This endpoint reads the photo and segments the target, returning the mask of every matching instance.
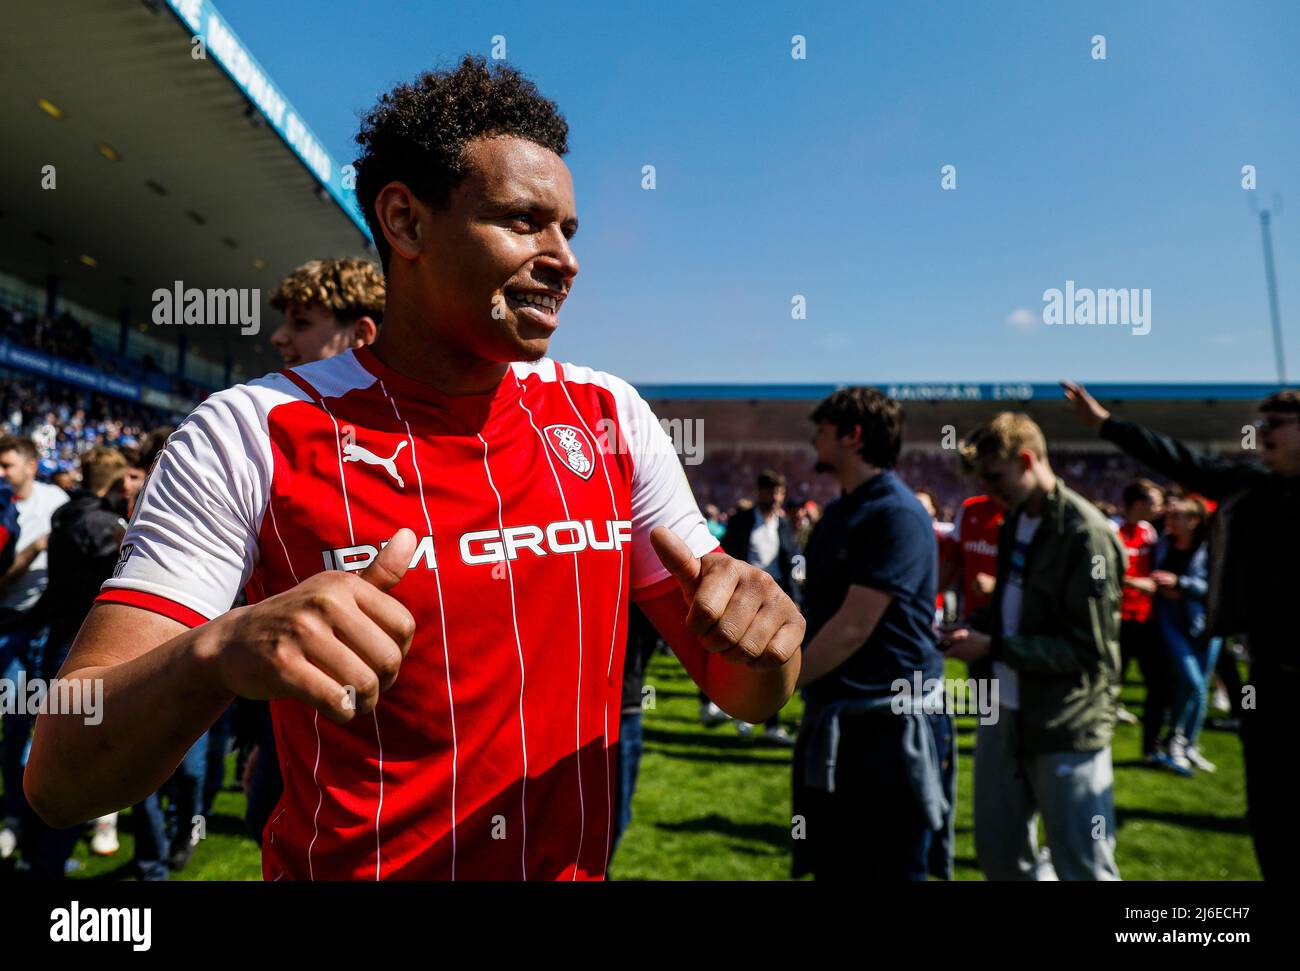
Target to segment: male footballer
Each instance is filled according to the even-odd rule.
[[[73,646],[61,677],[103,679],[103,724],[42,714],[24,782],[33,807],[51,825],[65,827],[132,803],[156,789],[234,696],[270,700],[286,791],[263,831],[265,879],[601,879],[608,858],[627,604],[636,600],[707,695],[737,719],[761,723],[788,700],[798,675],[804,620],[770,575],[719,551],[665,433],[637,391],[615,376],[545,356],[579,268],[570,243],[578,223],[566,155],[568,126],[555,106],[516,71],[467,56],[455,70],[424,74],[384,95],[362,123],[357,190],[388,279],[383,329],[374,344],[273,374],[210,396],[174,433],[141,493],[118,563]],[[251,605],[227,609],[245,586]]]

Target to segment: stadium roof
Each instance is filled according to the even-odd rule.
[[[61,277],[61,295],[113,318],[130,307],[133,324],[151,319],[153,292],[182,280],[188,289],[258,288],[262,298],[261,332],[254,337],[229,326],[186,327],[191,349],[220,362],[229,348],[235,364],[259,375],[278,362],[267,339],[274,316],[265,299],[285,272],[313,257],[368,255],[371,244],[342,171],[209,0],[177,0],[115,3],[102,0],[62,0],[57,4],[8,4],[0,40],[0,123],[5,131],[5,151],[0,154],[0,268],[43,287],[49,275]],[[54,165],[55,189],[42,188],[43,166]]]

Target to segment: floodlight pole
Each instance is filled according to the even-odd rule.
[[[1264,254],[1266,278],[1273,335],[1275,358],[1278,375],[1279,385],[1286,385],[1285,367],[1279,309],[1274,269],[1270,227],[1270,214],[1268,210],[1261,210],[1260,217]]]

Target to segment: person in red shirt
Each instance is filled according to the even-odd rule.
[[[1152,607],[1156,584],[1151,578],[1154,549],[1159,537],[1151,521],[1163,515],[1163,491],[1150,479],[1137,479],[1127,484],[1122,494],[1123,514],[1113,522],[1127,554],[1127,560],[1121,604],[1121,683],[1131,661],[1137,660],[1146,691],[1142,719],[1144,760],[1155,765],[1171,688],[1169,661],[1159,634],[1152,622]],[[1121,721],[1136,722],[1136,718],[1120,705],[1117,715]]]
[[[79,635],[61,676],[102,680],[102,724],[41,716],[24,783],[33,807],[51,825],[66,827],[137,800],[155,788],[235,696],[270,700],[285,791],[263,834],[265,879],[602,879],[613,833],[615,759],[629,599],[636,601],[700,687],[733,717],[761,723],[788,701],[799,675],[804,618],[767,572],[722,554],[697,506],[669,437],[635,388],[615,376],[545,356],[579,269],[570,241],[578,226],[563,117],[518,71],[468,55],[454,71],[429,72],[385,95],[362,123],[356,190],[386,272],[384,327],[374,343],[209,396],[173,434],[141,493],[117,566]],[[227,609],[247,583],[250,606]]]
[[[945,542],[941,556],[943,567],[940,580],[941,590],[956,589],[958,593],[958,621],[964,624],[973,612],[987,606],[991,599],[996,573],[996,560],[998,536],[1005,510],[1004,504],[992,495],[978,495],[966,499],[959,510],[952,532]]]

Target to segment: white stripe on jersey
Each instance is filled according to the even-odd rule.
[[[607,805],[607,844],[601,871],[603,880],[611,850],[613,822],[613,805],[610,797],[609,754],[610,747],[608,726],[610,701],[607,695],[604,717],[603,736],[605,751],[604,759],[606,778],[605,789]],[[623,550],[620,545],[619,550],[619,585],[613,613],[614,623],[611,632],[610,648],[606,677],[607,683],[612,673],[612,664],[617,638],[622,599]],[[608,469],[608,455],[601,455],[601,467],[609,492],[612,518],[617,520],[619,513]],[[565,382],[561,380],[559,384],[575,415],[587,434],[595,438],[584,417],[573,401]]]
[[[451,861],[451,880],[455,881],[456,853],[456,799],[458,756],[454,702],[450,671],[449,648],[446,632],[445,612],[439,571],[433,570],[438,602],[447,685],[451,728],[452,748],[451,827],[452,856]],[[380,381],[381,390],[393,406],[395,417],[405,426],[411,449],[411,457],[416,474],[421,504],[426,524],[426,536],[433,533],[422,482],[422,476],[417,456],[417,449],[409,423],[402,418],[393,397],[388,393],[385,385]]]
[[[527,819],[526,814],[526,784],[528,772],[526,733],[524,717],[523,698],[525,673],[517,617],[516,601],[511,562],[507,557],[505,561],[510,591],[513,624],[520,669],[519,713],[523,762],[523,772],[521,780],[521,812],[522,824],[521,861],[522,879],[527,881],[526,860]],[[497,500],[499,528],[504,535],[503,506],[499,492],[496,488],[492,478],[488,461],[488,444],[480,432],[477,436],[484,445],[483,462],[489,484]]]
[[[335,430],[335,440],[341,486],[348,526],[351,546],[356,544],[355,535],[348,498],[348,489],[343,464],[340,439],[341,433],[337,422],[322,395],[319,401],[321,407],[330,418]],[[312,873],[312,850],[319,832],[317,823],[323,795],[315,769],[312,776],[318,790],[318,806],[313,819],[314,833],[313,838],[308,848],[308,856],[309,874]],[[317,743],[316,766],[319,766],[321,754],[321,740],[319,730],[319,710],[316,710],[313,721]],[[376,731],[378,732],[377,719],[376,715]],[[382,773],[380,778],[382,787]]]
[[[583,648],[582,602],[577,551],[571,554],[574,570],[578,639],[578,674],[575,710],[575,762],[577,767],[580,816],[578,851],[572,878],[575,882],[580,863],[585,829],[585,802],[582,781],[581,751],[582,747],[581,725],[580,721],[581,703]],[[543,433],[537,426],[532,411],[523,403],[524,387],[516,375],[515,380],[519,387],[518,405],[528,414],[529,422],[541,441],[542,451],[546,455],[562,504],[565,520],[570,519],[568,502],[555,466],[555,457]]]

